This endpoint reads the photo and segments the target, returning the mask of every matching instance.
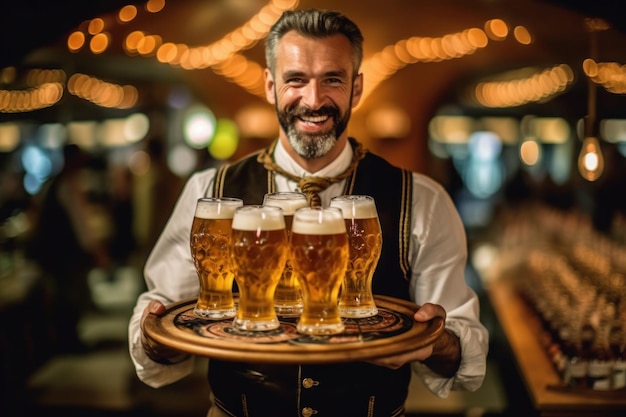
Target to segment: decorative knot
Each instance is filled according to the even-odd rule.
[[[367,151],[363,148],[361,144],[357,142],[353,150],[353,158],[347,169],[342,173],[336,177],[321,177],[311,176],[301,177],[288,173],[283,169],[273,160],[272,155],[276,142],[261,152],[257,158],[257,161],[263,164],[266,169],[282,175],[297,183],[301,192],[307,196],[310,207],[317,207],[321,206],[321,200],[319,193],[327,188],[331,185],[340,181],[351,175],[356,169],[361,159],[366,155]]]

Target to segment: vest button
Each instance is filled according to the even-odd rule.
[[[310,407],[304,407],[302,410],[302,416],[305,417],[310,417],[313,415],[318,413],[318,411],[313,409]]]
[[[319,382],[314,380],[311,378],[304,378],[302,381],[302,383],[303,387],[307,389],[319,385]]]

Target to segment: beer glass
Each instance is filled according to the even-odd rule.
[[[233,218],[232,231],[232,252],[233,268],[239,289],[239,304],[236,317],[233,322],[233,328],[242,331],[254,331],[273,330],[280,326],[274,307],[274,294],[282,273],[288,254],[288,242],[284,218],[281,208],[271,206],[251,205],[245,205],[236,210]]]
[[[297,323],[297,331],[304,334],[319,335],[328,335],[344,332],[344,325],[338,311],[338,295],[347,266],[349,253],[348,238],[341,210],[336,208],[306,207],[296,210],[294,215],[291,234],[290,251],[292,266],[302,290],[303,300],[303,311]]]
[[[346,225],[350,249],[350,255],[347,269],[339,297],[339,310],[342,317],[358,318],[375,316],[378,312],[372,293],[372,278],[380,257],[382,248],[382,234],[374,199],[370,196],[362,195],[346,195],[331,198],[330,207],[336,207],[342,210]]]
[[[274,296],[274,303],[277,314],[282,315],[297,315],[301,314],[303,306],[301,292],[296,278],[292,271],[291,261],[288,257]],[[309,206],[307,198],[303,193],[297,192],[276,192],[265,194],[263,204],[266,205],[276,206],[283,209],[288,239],[290,239],[290,232],[294,213],[297,208]]]
[[[234,277],[231,266],[230,244],[232,219],[236,208],[243,205],[243,200],[236,198],[199,198],[197,202],[190,235],[190,244],[191,254],[199,279],[200,289],[194,312],[198,317],[213,319],[233,318],[236,313],[232,291]]]

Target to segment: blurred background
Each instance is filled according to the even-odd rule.
[[[365,96],[353,116],[348,132],[393,164],[432,176],[449,191],[465,223],[471,253],[466,278],[481,298],[484,321],[493,336],[488,378],[478,394],[455,393],[447,400],[436,399],[416,382],[407,408],[411,415],[530,415],[577,401],[576,393],[546,400],[525,368],[512,336],[520,323],[507,323],[493,289],[506,280],[541,326],[531,337],[548,366],[535,372],[548,377],[548,384],[569,383],[558,360],[568,342],[580,346],[579,328],[591,322],[597,335],[594,343],[613,350],[613,364],[623,352],[624,341],[610,343],[608,334],[626,320],[626,254],[626,97],[626,19],[616,3],[605,0],[440,0],[436,1],[178,0],[59,2],[23,0],[0,4],[0,342],[1,415],[79,415],[205,415],[208,399],[204,359],[199,359],[197,372],[177,384],[155,391],[137,381],[126,349],[126,326],[136,297],[144,288],[142,267],[188,176],[195,171],[233,161],[274,141],[278,128],[273,109],[264,99],[262,73],[264,66],[263,41],[268,29],[284,9],[317,7],[342,10],[360,26],[365,36],[364,55]],[[626,405],[610,396],[599,396],[589,384],[578,407],[563,413],[623,411]],[[566,323],[572,323],[573,338],[557,336]],[[530,289],[545,285],[543,277],[555,277],[540,295]]]

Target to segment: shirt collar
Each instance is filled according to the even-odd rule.
[[[337,176],[345,171],[351,163],[353,155],[353,151],[348,141],[346,142],[345,147],[336,159],[329,164],[318,171],[313,173],[307,171],[303,168],[288,154],[281,141],[279,139],[274,152],[274,158],[275,162],[288,172],[299,177],[311,176],[326,177],[333,177]]]

